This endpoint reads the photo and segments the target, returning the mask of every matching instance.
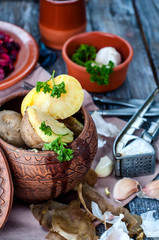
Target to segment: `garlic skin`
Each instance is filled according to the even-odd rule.
[[[113,194],[113,198],[117,201],[121,201],[126,199],[134,193],[138,192],[139,190],[139,186],[140,186],[138,182],[137,181],[130,178],[124,178],[120,180],[114,185]]]
[[[119,65],[121,63],[121,59],[122,59],[120,54],[115,48],[111,47],[103,47],[105,48],[101,48],[96,54],[96,56],[95,61],[104,65],[106,65],[110,62],[108,61],[112,61],[114,63],[115,67]]]
[[[95,169],[95,171],[98,177],[106,177],[110,175],[112,173],[113,169],[113,161],[109,158],[106,156],[105,156],[101,158]]]
[[[143,194],[147,197],[148,197],[159,200],[159,179],[157,180],[155,180],[147,184],[142,190]]]
[[[116,126],[116,125],[113,124],[105,121],[100,114],[96,111],[95,111],[91,114],[91,118],[92,117],[96,127],[98,135],[104,136],[107,137],[113,137],[118,135],[120,131]]]
[[[159,239],[159,220],[157,220],[153,217],[153,213],[157,212],[154,209],[153,211],[149,211],[142,214],[141,213],[142,222],[141,226],[146,236],[146,237],[156,239],[156,240]]]

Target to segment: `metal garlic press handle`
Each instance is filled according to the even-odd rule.
[[[159,118],[156,122],[152,122],[150,127],[147,132],[146,129],[142,134],[142,138],[147,141],[151,143],[159,134]]]
[[[159,87],[157,87],[150,95],[139,109],[133,116],[129,121],[115,140],[113,146],[113,153],[115,160],[115,175],[118,177],[134,177],[146,175],[153,174],[153,173],[155,169],[155,151],[153,147],[151,146],[152,147],[152,151],[146,153],[142,153],[134,155],[135,154],[130,154],[122,155],[120,152],[131,142],[130,140],[135,141],[134,139],[135,135],[133,135],[133,134],[137,128],[138,130],[142,125],[143,121],[147,119],[143,118],[145,117],[145,113],[147,112],[151,105],[155,97],[159,91]],[[159,129],[159,121],[155,123],[152,123],[148,131],[143,133],[143,134],[142,138],[146,138],[143,140],[145,140],[150,143],[155,136],[157,136]]]

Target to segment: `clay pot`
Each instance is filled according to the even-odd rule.
[[[42,151],[34,152],[27,149],[22,149],[9,144],[0,138],[0,145],[9,163],[10,168],[12,175],[14,185],[14,189],[16,197],[24,201],[28,202],[37,203],[45,201],[52,198],[55,198],[69,191],[79,184],[89,169],[96,153],[97,147],[97,135],[95,126],[93,121],[89,113],[82,107],[78,115],[84,122],[84,126],[83,130],[79,136],[70,144],[68,144],[68,147],[74,150],[74,158],[68,162],[63,162],[61,163],[57,160],[56,155],[53,151]],[[27,92],[25,91],[8,97],[2,101],[0,101],[1,110],[12,110],[20,112],[20,108],[22,100]]]
[[[113,34],[108,33],[104,32],[85,32],[87,33],[82,33],[72,37],[66,41],[64,45],[62,50],[62,54],[67,66],[68,74],[76,78],[81,83],[82,87],[88,91],[93,92],[108,92],[114,90],[119,87],[124,83],[126,76],[129,64],[131,61],[133,57],[133,50],[131,46],[127,41],[120,37]],[[102,48],[105,47],[113,47],[121,54],[122,58],[122,63],[113,69],[113,73],[110,75],[109,80],[109,85],[99,85],[95,82],[91,82],[90,79],[90,75],[86,70],[86,68],[79,65],[75,63],[71,60],[71,58],[76,49],[81,45],[79,44],[86,44],[94,46],[97,50],[97,51]]]
[[[74,35],[85,31],[86,27],[86,19],[85,4],[85,0],[67,0],[63,1],[45,0],[40,0],[40,9],[39,26],[42,40],[45,44],[51,48],[60,49],[62,49],[62,47],[65,41],[69,38]]]

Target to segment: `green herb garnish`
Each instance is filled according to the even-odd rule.
[[[70,161],[73,157],[73,151],[74,150],[63,147],[68,145],[67,144],[62,142],[61,139],[61,137],[58,137],[57,139],[50,143],[45,143],[44,145],[44,149],[49,150],[53,150],[56,154],[57,152],[58,156],[57,159],[61,162],[66,161]]]
[[[40,92],[41,88],[42,90],[46,95],[47,92],[52,94],[50,94],[51,97],[55,97],[56,95],[56,98],[62,97],[61,96],[62,93],[66,93],[65,84],[66,83],[62,82],[61,83],[56,85],[54,79],[54,77],[55,71],[53,71],[51,78],[45,82],[40,82],[40,81],[36,83],[36,91],[37,93]],[[53,86],[51,89],[51,87],[48,83],[51,79],[53,82]]]
[[[50,126],[46,125],[45,121],[44,120],[41,124],[41,127],[40,125],[39,129],[44,132],[45,135],[51,136],[53,132]]]
[[[99,86],[100,85],[108,85],[109,83],[109,77],[112,72],[113,72],[114,64],[112,61],[108,61],[110,62],[106,65],[102,65],[96,62],[90,61],[86,63],[86,71],[91,74],[91,77],[90,78],[91,82],[97,82]]]
[[[53,97],[57,96],[57,98],[61,97],[62,92],[63,93],[66,93],[65,87],[65,83],[63,82],[59,83],[61,84],[56,85],[54,81],[54,78],[53,81],[53,85],[54,83],[52,91],[50,96]]]
[[[98,85],[108,85],[109,83],[109,77],[112,72],[113,72],[114,64],[112,61],[108,61],[110,62],[106,65],[103,65],[98,63],[94,61],[96,57],[96,48],[93,46],[85,44],[81,44],[80,46],[72,56],[72,61],[84,67],[86,67],[86,71],[91,74],[90,81],[93,82],[97,82]]]
[[[40,92],[40,91],[43,87],[43,91],[46,95],[47,92],[50,93],[51,89],[50,85],[47,83],[50,79],[48,81],[44,82],[37,82],[36,85],[36,91],[37,93]]]
[[[81,44],[80,46],[75,52],[72,56],[72,61],[78,64],[78,65],[85,66],[85,64],[87,61],[94,60],[96,56],[96,48],[93,46],[85,44]]]

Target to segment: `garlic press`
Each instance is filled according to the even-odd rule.
[[[152,147],[152,142],[159,133],[159,118],[156,122],[152,122],[148,130],[144,130],[140,135],[137,135],[136,130],[139,130],[147,119],[146,120],[145,115],[148,110],[153,102],[155,97],[159,91],[159,87],[157,87],[150,95],[141,106],[128,122],[124,128],[117,137],[114,142],[113,147],[113,153],[115,160],[115,173],[117,177],[134,177],[153,174],[155,169],[155,150],[153,146]]]

